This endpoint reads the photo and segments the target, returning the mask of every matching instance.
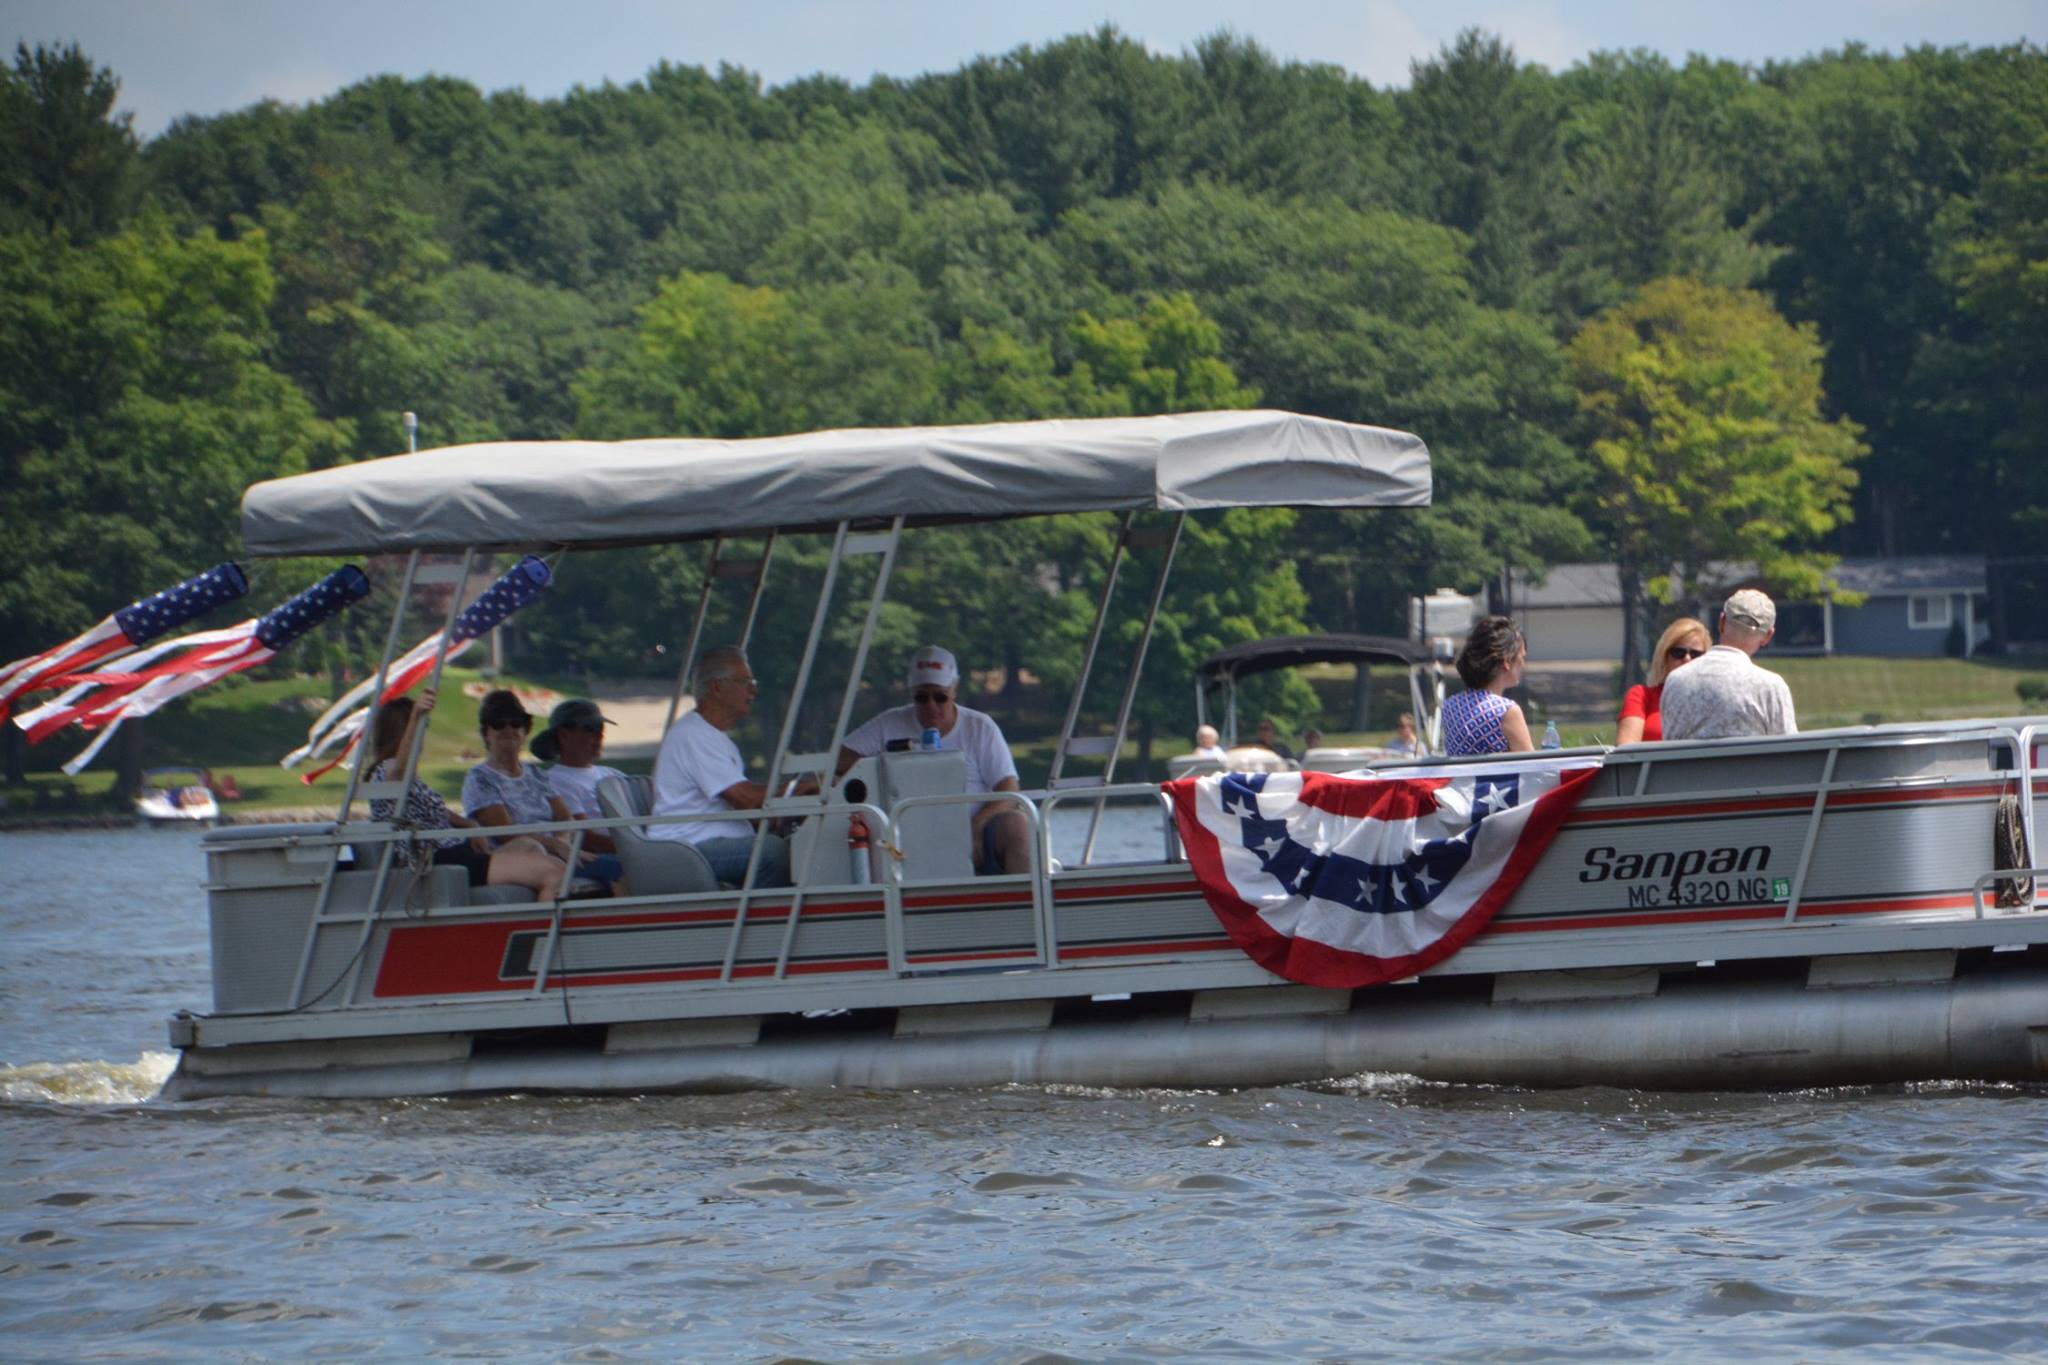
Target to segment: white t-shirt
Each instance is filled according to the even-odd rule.
[[[574,767],[558,762],[547,771],[547,779],[550,793],[564,802],[571,815],[593,819],[601,817],[602,811],[596,795],[597,783],[607,778],[623,778],[624,774],[606,765]]]
[[[1667,676],[1660,701],[1664,740],[1791,734],[1797,730],[1792,697],[1783,677],[1757,666],[1746,652],[1729,645],[1718,645]]]
[[[1015,762],[997,722],[984,712],[956,705],[956,719],[951,731],[941,736],[939,749],[961,751],[965,759],[967,792],[992,792],[1001,781],[1018,777]],[[914,706],[907,705],[881,712],[846,736],[844,747],[864,757],[881,753],[892,740],[908,740],[914,748],[925,729],[917,720]]]
[[[733,810],[718,794],[746,778],[744,762],[733,740],[693,710],[677,721],[664,738],[654,771],[653,815],[688,815]],[[725,821],[648,826],[648,836],[697,844],[713,839],[747,837],[755,828],[749,822]]]

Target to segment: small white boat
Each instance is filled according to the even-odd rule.
[[[219,818],[219,807],[204,770],[192,767],[168,766],[144,770],[135,805],[137,815],[144,823],[213,825]]]
[[[355,802],[374,791],[353,777],[332,824],[218,829],[205,842],[213,966],[212,1008],[170,1021],[181,1063],[165,1093],[384,1096],[477,1092],[971,1086],[1014,1082],[1184,1086],[1267,1085],[1379,1070],[1502,1084],[1752,1088],[1933,1079],[2048,1079],[2048,903],[2028,855],[2047,776],[2048,717],[2027,717],[1552,753],[1541,762],[1576,766],[1571,804],[1472,934],[1408,977],[1353,989],[1314,985],[1241,947],[1160,786],[1117,781],[1150,619],[1128,676],[1088,692],[1118,569],[1145,553],[1157,607],[1190,508],[1419,506],[1431,493],[1426,449],[1413,435],[1281,413],[1240,412],[709,441],[496,444],[370,461],[257,485],[243,502],[244,539],[254,554],[410,553],[397,611],[411,599],[420,552],[705,542],[707,587],[682,657],[695,657],[713,590],[744,591],[747,636],[779,534],[820,533],[832,546],[766,784],[832,770],[907,527],[1104,509],[1122,514],[1096,618],[1043,791],[1003,795],[1033,831],[1028,872],[977,878],[963,865],[969,808],[957,753],[884,753],[820,796],[772,798],[764,812],[648,819],[638,790],[611,793],[609,821],[519,827],[564,833],[614,828],[633,895],[599,901],[469,889],[460,868],[410,873],[411,831],[360,819]],[[800,818],[790,887],[721,886],[702,869],[642,861],[649,823]],[[1135,858],[1052,857],[1054,814],[1135,805],[1159,839]],[[1475,805],[1528,774],[1495,757],[1424,760],[1406,791],[1472,788]],[[837,665],[839,706],[829,743],[792,747],[811,676]],[[1307,772],[1226,776],[1241,805],[1269,785],[1354,793],[1343,779]],[[1122,691],[1107,720],[1084,725],[1083,698]],[[862,592],[833,596],[854,559],[874,565]]]

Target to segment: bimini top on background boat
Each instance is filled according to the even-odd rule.
[[[815,1085],[1264,1084],[1375,1070],[1507,1083],[1750,1086],[1931,1077],[2038,1078],[2048,1073],[2048,929],[2028,863],[2040,745],[2032,718],[1395,767],[1385,787],[1312,773],[1202,779],[1162,789],[1116,780],[1147,645],[1187,514],[1218,506],[1421,506],[1431,493],[1426,449],[1413,435],[1281,413],[1253,412],[797,436],[745,442],[519,443],[427,452],[258,485],[243,505],[249,548],[267,555],[409,550],[401,612],[430,549],[461,558],[432,572],[459,584],[477,551],[709,540],[705,586],[681,656],[695,659],[714,591],[747,591],[740,641],[751,632],[780,533],[820,530],[832,543],[766,782],[833,771],[906,526],[1077,511],[1121,513],[1094,623],[1041,792],[967,794],[957,753],[881,754],[820,795],[771,800],[765,811],[648,819],[644,782],[606,788],[607,822],[519,827],[565,834],[615,829],[632,896],[598,901],[470,893],[458,869],[415,870],[413,830],[351,818],[358,797],[401,793],[351,777],[333,825],[220,830],[207,838],[214,1008],[171,1021],[182,1061],[167,1093],[393,1094]],[[1324,960],[1280,945],[1259,898],[1372,930],[1436,901],[1443,873],[1469,896],[1458,937],[1413,960],[1380,959],[1393,984],[1352,986]],[[721,886],[705,870],[650,857],[647,824],[796,818],[793,887]],[[1091,714],[1085,706],[1119,571],[1143,561],[1153,579],[1134,661]],[[1444,834],[1377,867],[1314,832],[1326,815],[1385,817],[1397,808],[1435,820]],[[992,798],[1019,810],[1033,834],[1027,873],[975,878],[965,860],[970,807]],[[801,753],[792,741],[836,614],[859,621],[830,733]],[[1157,845],[1115,863],[1095,857],[1101,810],[1131,804],[1156,824]],[[1055,860],[1052,831],[1078,815],[1088,831],[1078,855]],[[871,588],[841,591],[854,558],[874,563]],[[1500,842],[1495,830],[1540,828],[1542,840]],[[1505,805],[1526,814],[1523,825],[1483,824]],[[867,853],[849,833],[854,815],[873,833]]]
[[[1238,684],[1243,678],[1318,663],[1347,663],[1363,669],[1375,664],[1400,666],[1406,671],[1410,706],[1420,737],[1433,734],[1431,697],[1440,705],[1443,685],[1428,647],[1399,637],[1347,633],[1326,633],[1268,637],[1232,645],[1208,657],[1197,667],[1195,696],[1197,724],[1210,724],[1211,694],[1223,692],[1223,712],[1217,719],[1225,747],[1239,745]],[[1305,750],[1296,766],[1309,771],[1345,772],[1412,756],[1379,747],[1321,746]],[[1173,776],[1212,770],[1218,766],[1186,755],[1172,761]]]

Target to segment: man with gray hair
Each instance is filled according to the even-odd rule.
[[[694,708],[677,721],[664,737],[654,771],[653,815],[685,815],[761,809],[768,795],[765,784],[748,780],[742,755],[729,734],[750,712],[758,687],[743,649],[723,645],[704,652],[695,669],[693,681]],[[757,826],[731,820],[648,826],[649,837],[694,843],[720,881],[737,884],[744,880]],[[785,839],[765,831],[759,834],[762,847],[755,869],[756,887],[788,886],[790,882],[790,854]],[[816,791],[815,779],[807,779],[810,791]]]
[[[1693,662],[1668,674],[1661,700],[1664,740],[1791,734],[1797,729],[1791,693],[1783,678],[1754,664],[1752,656],[1772,640],[1775,629],[1775,606],[1767,595],[1755,589],[1741,589],[1728,596],[1720,616],[1719,643]]]

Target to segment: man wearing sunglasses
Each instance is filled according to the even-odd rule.
[[[1769,596],[1755,589],[1740,589],[1725,601],[1720,618],[1719,643],[1666,678],[1661,699],[1663,734],[1666,740],[1703,739],[1795,733],[1797,728],[1791,693],[1783,678],[1756,665],[1752,657],[1775,636],[1775,607]]]
[[[924,646],[913,655],[908,672],[912,702],[878,714],[844,738],[836,770],[842,776],[858,758],[876,755],[888,748],[915,747],[928,729],[938,731],[940,749],[961,751],[965,760],[967,792],[1018,791],[1020,786],[1014,760],[997,722],[986,713],[956,704],[959,670],[954,655],[939,646]],[[973,854],[977,874],[1022,873],[1029,870],[1029,832],[1023,813],[1007,803],[991,802],[977,806],[972,819]]]

